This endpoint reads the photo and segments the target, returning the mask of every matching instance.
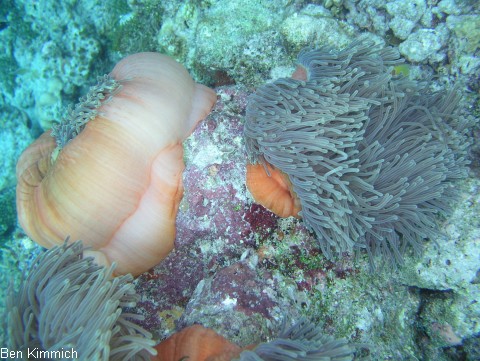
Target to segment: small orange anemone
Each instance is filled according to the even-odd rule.
[[[167,56],[156,53],[140,53],[126,57],[115,66],[108,79],[119,85],[113,92],[101,93],[101,83],[95,89],[94,97],[88,96],[68,114],[78,116],[56,129],[56,140],[49,130],[24,151],[17,164],[17,211],[20,224],[30,238],[47,248],[63,243],[68,235],[72,241],[80,239],[93,250],[85,253],[96,257],[97,262],[107,266],[114,260],[117,264],[116,274],[130,273],[137,275],[156,265],[173,249],[176,213],[183,194],[182,173],[184,168],[182,143],[191,133],[198,122],[208,114],[216,99],[215,91],[195,83],[183,66]],[[79,131],[76,126],[79,117],[83,119],[85,112],[91,114],[93,119],[87,121]],[[59,145],[59,134],[68,139]]]
[[[150,361],[178,361],[182,360],[195,361],[228,361],[239,356],[242,349],[238,346],[230,342],[226,339],[212,330],[199,325],[194,325],[184,329],[180,332],[174,334],[155,347],[157,351],[157,355],[152,357]]]
[[[262,164],[247,164],[246,182],[247,186],[255,201],[271,211],[280,217],[286,217],[293,216],[300,219],[298,212],[301,210],[301,203],[294,191],[287,174],[276,168],[264,160]]]

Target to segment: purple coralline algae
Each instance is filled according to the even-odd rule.
[[[264,336],[271,335],[267,328],[268,324],[275,324],[285,303],[279,296],[275,290],[276,286],[269,272],[259,272],[255,267],[255,263],[248,260],[243,260],[221,269],[212,276],[201,281],[198,285],[179,322],[180,328],[196,323],[200,323],[207,327],[212,328],[225,335],[232,341],[243,345],[261,342]]]
[[[245,184],[245,171],[246,159],[243,149],[243,127],[242,118],[246,107],[247,89],[236,86],[217,88],[218,102],[209,117],[203,121],[185,143],[186,165],[183,181],[185,190],[177,218],[177,232],[174,251],[159,265],[136,280],[137,290],[142,296],[138,307],[145,316],[144,326],[160,336],[171,330],[172,323],[164,320],[171,318],[178,318],[177,312],[179,308],[185,308],[200,281],[215,274],[222,269],[224,282],[217,283],[216,293],[219,286],[232,287],[233,279],[229,282],[229,266],[245,268],[237,264],[245,250],[255,246],[256,237],[264,238],[275,226],[277,217],[262,207],[252,204],[247,195]],[[257,307],[266,307],[259,299]]]

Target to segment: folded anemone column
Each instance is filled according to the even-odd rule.
[[[114,261],[118,264],[116,274],[130,273],[137,275],[156,265],[172,250],[175,234],[175,217],[183,194],[182,173],[184,168],[182,143],[191,133],[199,121],[206,117],[216,100],[215,91],[195,83],[183,66],[167,56],[156,53],[140,53],[126,57],[118,63],[110,74],[103,77],[75,107],[68,108],[66,116],[51,130],[45,133],[24,151],[17,164],[17,209],[20,225],[33,240],[47,248],[60,244],[69,236],[72,241],[80,239],[93,250],[85,253],[93,255],[99,264],[108,265]]]

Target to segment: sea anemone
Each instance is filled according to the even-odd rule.
[[[301,203],[299,199],[296,195],[287,174],[278,169],[273,167],[268,162],[262,162],[262,164],[254,164],[248,163],[247,167],[246,184],[252,195],[261,205],[270,210],[280,217],[287,217],[292,216],[298,218],[301,207]]]
[[[278,336],[271,341],[248,346],[243,349],[233,344],[217,333],[200,325],[193,325],[173,335],[155,347],[159,354],[151,360],[174,361],[182,360],[201,361],[228,361],[232,360],[243,361],[295,361],[319,360],[326,361],[348,361],[353,359],[354,349],[343,339],[335,339],[330,336],[322,334],[321,329],[309,321],[303,318],[289,328],[286,322]]]
[[[62,243],[65,238],[84,240],[92,249],[88,254],[94,256],[99,264],[108,265],[114,261],[118,264],[116,274],[130,273],[137,275],[156,265],[172,250],[175,234],[175,220],[179,203],[183,195],[182,174],[184,167],[182,141],[191,134],[197,122],[207,116],[217,97],[212,90],[193,81],[184,67],[169,57],[156,53],[139,53],[127,57],[118,63],[110,74],[103,77],[75,107],[69,108],[64,119],[50,131],[46,132],[24,151],[17,164],[17,211],[20,224],[30,238],[46,248]]]
[[[151,361],[177,361],[181,360],[202,361],[229,361],[240,354],[241,348],[234,344],[212,330],[199,325],[192,325],[174,334],[154,347],[157,351],[157,356],[152,357]]]
[[[410,245],[418,254],[421,249],[421,240],[439,234],[434,213],[446,213],[455,193],[451,182],[467,175],[465,123],[456,108],[460,98],[456,91],[432,93],[428,89],[428,84],[410,81],[400,75],[392,75],[392,67],[403,62],[397,50],[391,47],[384,47],[361,39],[340,52],[326,47],[318,50],[306,49],[299,54],[299,65],[292,78],[284,78],[258,88],[248,101],[244,134],[249,161],[248,174],[255,165],[257,172],[263,168],[264,178],[276,173],[282,173],[280,185],[287,197],[272,197],[269,192],[281,193],[278,189],[258,188],[255,182],[248,181],[252,176],[247,174],[249,189],[257,201],[275,211],[287,208],[293,211],[280,216],[292,215],[301,217],[308,228],[316,234],[323,253],[330,258],[335,253],[364,249],[371,255],[382,255],[395,264],[402,261],[402,255]],[[287,199],[290,205],[268,205],[271,201],[279,203]],[[301,208],[298,212],[290,204],[299,203]]]
[[[113,267],[107,268],[96,265],[91,257],[84,258],[82,242],[78,242],[55,247],[41,254],[35,261],[27,277],[20,286],[19,291],[15,292],[11,289],[6,300],[9,349],[22,352],[25,357],[30,349],[34,355],[44,355],[38,358],[74,358],[85,361],[100,360],[149,360],[156,352],[153,348],[154,342],[150,333],[133,322],[142,316],[124,312],[123,307],[134,307],[138,298],[132,283],[133,277],[129,275],[112,278]]]

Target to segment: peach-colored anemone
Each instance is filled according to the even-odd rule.
[[[271,211],[278,216],[283,218],[291,216],[301,218],[299,214],[302,208],[300,200],[294,191],[293,186],[288,175],[271,165],[267,161],[263,160],[261,164],[259,163],[255,164],[247,163],[246,182],[247,186],[255,201]],[[301,64],[297,64],[297,66],[290,78],[302,81],[308,81],[308,69]]]
[[[48,248],[63,242],[68,235],[72,241],[80,239],[93,248],[85,254],[92,255],[102,264],[117,263],[116,274],[130,273],[137,275],[159,263],[173,248],[175,233],[175,217],[183,194],[182,175],[184,169],[182,141],[191,134],[197,123],[209,113],[216,99],[214,91],[193,81],[184,67],[169,57],[156,53],[140,53],[126,57],[116,65],[110,75],[123,86],[98,109],[98,116],[87,124],[81,133],[65,145],[53,163],[50,157],[56,145],[48,130],[24,152],[17,163],[17,211],[20,224],[30,238]]]
[[[253,164],[247,163],[247,169],[246,180],[247,186],[255,201],[271,211],[280,217],[286,217],[293,216],[299,218],[299,213],[301,209],[301,202],[293,190],[293,187],[287,175],[264,160],[264,164]]]
[[[212,330],[199,325],[194,325],[184,329],[165,340],[155,347],[158,355],[151,357],[151,361],[178,361],[182,360],[195,361],[228,361],[239,356],[242,349],[238,346],[230,342],[222,336]]]

